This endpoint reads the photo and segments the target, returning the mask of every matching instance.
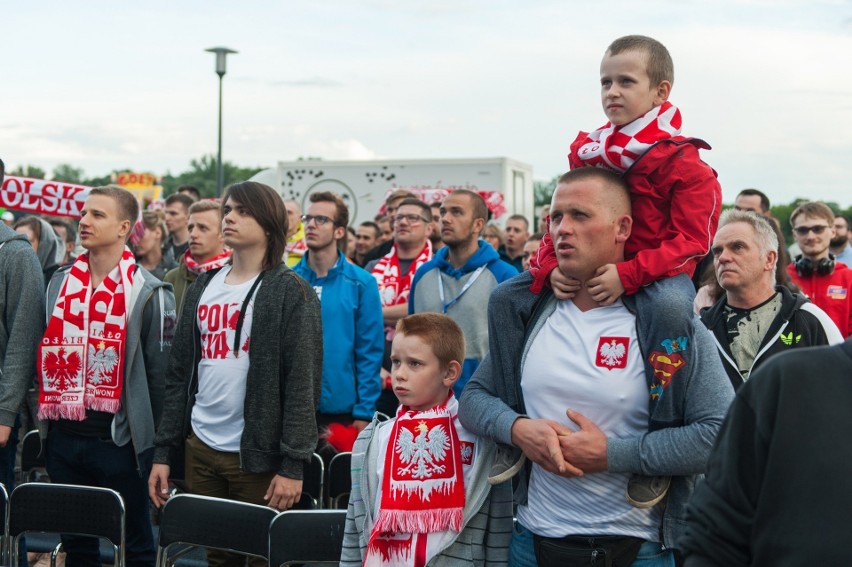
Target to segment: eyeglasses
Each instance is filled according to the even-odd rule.
[[[815,235],[819,235],[823,233],[826,229],[831,228],[827,225],[817,225],[813,226],[806,226],[794,227],[793,230],[796,233],[801,236],[805,236],[812,231]]]
[[[321,215],[303,215],[301,218],[302,222],[307,225],[312,221],[316,222],[317,226],[323,226],[329,222],[334,223],[334,219],[327,216]]]
[[[401,222],[404,220],[411,224],[416,224],[422,222],[431,222],[431,219],[428,219],[415,214],[399,214],[394,217],[394,221],[397,223]]]

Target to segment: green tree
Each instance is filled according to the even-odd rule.
[[[534,189],[534,200],[535,208],[537,209],[541,206],[550,203],[559,179],[562,175],[556,175],[551,180],[546,182],[542,181],[534,181],[533,187]]]
[[[81,184],[83,181],[83,175],[84,173],[82,168],[76,168],[69,164],[58,164],[53,170],[53,174],[52,178],[57,181],[61,181],[66,183]]]
[[[46,175],[46,171],[43,169],[33,165],[27,164],[18,167],[6,173],[9,175],[39,179],[45,179]]]
[[[178,187],[182,185],[192,185],[198,188],[203,198],[216,197],[216,192],[217,164],[215,155],[209,154],[190,161],[190,170],[176,175],[169,173],[163,177],[164,197],[176,192]],[[240,167],[226,160],[223,165],[224,181],[225,187],[233,183],[246,180],[265,168],[260,166],[254,167]]]

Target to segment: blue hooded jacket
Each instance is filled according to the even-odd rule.
[[[368,272],[346,260],[343,254],[338,251],[338,260],[325,277],[319,279],[308,263],[309,250],[292,270],[309,282],[316,292],[321,304],[324,355],[323,360],[321,393],[318,411],[325,414],[351,413],[354,419],[370,421],[376,410],[375,404],[381,392],[380,370],[384,349],[384,334],[381,302],[377,282]]]

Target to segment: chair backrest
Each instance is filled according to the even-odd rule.
[[[267,536],[270,523],[276,515],[275,511],[267,507],[235,501],[189,494],[179,494],[170,498],[162,509],[160,520],[157,561],[158,565],[165,565],[169,546],[176,544],[183,544],[219,549],[267,559],[268,549],[268,541]]]
[[[22,440],[21,459],[21,475],[20,482],[22,483],[34,480],[33,478],[34,469],[45,468],[45,456],[42,450],[42,445],[38,430],[32,430],[27,433]]]
[[[269,567],[278,567],[295,563],[338,563],[341,554],[346,514],[344,510],[291,510],[279,514],[273,521],[269,530]]]
[[[14,489],[9,499],[9,515],[8,530],[14,565],[19,537],[29,532],[59,533],[97,537],[109,540],[115,548],[116,565],[124,566],[125,560],[125,511],[123,499],[118,492],[105,488],[49,483],[31,482],[20,485]]]
[[[343,452],[335,455],[329,463],[328,474],[327,490],[329,501],[329,507],[337,509],[346,509],[348,505],[348,501],[351,490],[351,452]]]
[[[319,454],[314,453],[309,462],[305,464],[304,469],[303,478],[302,497],[297,508],[304,509],[314,509],[322,507],[325,470],[322,458]]]
[[[3,521],[3,529],[2,536],[0,536],[0,559],[3,565],[11,565],[11,558],[9,554],[9,549],[7,533],[8,533],[9,509],[8,501],[9,499],[8,493],[4,484],[0,483],[0,505],[2,508],[0,511]]]

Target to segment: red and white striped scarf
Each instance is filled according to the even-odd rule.
[[[223,267],[227,263],[231,256],[232,250],[225,250],[218,255],[203,263],[198,263],[192,256],[189,249],[187,249],[184,254],[184,262],[189,272],[197,276],[212,269]]]
[[[424,247],[411,264],[407,274],[402,276],[396,243],[392,247],[390,252],[381,258],[371,272],[378,284],[383,307],[407,303],[412,281],[417,269],[432,258],[432,243],[427,239]],[[393,340],[394,326],[385,327],[387,341]]]
[[[461,532],[465,499],[464,475],[462,465],[461,445],[455,423],[457,417],[458,403],[451,391],[447,402],[425,411],[415,411],[406,406],[399,407],[390,436],[384,461],[380,506],[375,522],[371,531],[364,562],[365,567],[382,565],[423,567],[440,549],[447,532]]]
[[[75,260],[65,277],[55,306],[40,345],[38,352],[40,388],[38,418],[55,420],[61,418],[80,421],[85,419],[87,409],[115,413],[120,409],[122,392],[127,319],[130,308],[131,291],[136,262],[130,249],[125,247],[121,260],[96,289],[92,289],[87,252]]]
[[[602,127],[588,134],[574,154],[587,165],[601,167],[623,173],[654,143],[679,135],[682,122],[680,111],[668,101],[662,105],[653,108],[644,115],[621,127],[614,126],[609,122]]]

